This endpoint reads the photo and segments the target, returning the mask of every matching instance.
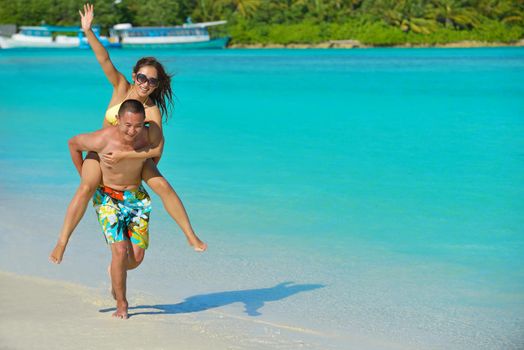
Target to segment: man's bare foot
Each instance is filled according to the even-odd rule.
[[[107,270],[109,278],[111,289],[110,287],[110,292],[114,300],[116,300],[116,294],[113,287],[112,283],[111,272],[111,264],[109,264]]]
[[[51,253],[49,257],[49,259],[52,263],[59,264],[62,260],[64,252],[66,247],[66,243],[58,242],[57,243],[55,247]]]
[[[128,319],[128,305],[127,301],[123,301],[121,302],[117,302],[117,309],[112,315],[113,317],[123,319]]]
[[[195,238],[193,239],[188,239],[188,241],[189,245],[193,247],[195,251],[200,252],[204,252],[207,248],[207,244],[203,242],[195,236]]]

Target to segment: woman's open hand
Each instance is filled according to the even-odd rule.
[[[84,32],[91,29],[92,22],[94,17],[94,5],[87,3],[84,6],[84,13],[82,13],[79,9],[79,13],[81,18],[81,25]]]
[[[101,161],[108,165],[113,165],[117,163],[123,159],[124,158],[124,154],[123,152],[116,151],[107,153],[101,155]]]

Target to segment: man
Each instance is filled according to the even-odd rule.
[[[107,242],[111,246],[112,258],[109,270],[112,284],[112,292],[117,304],[117,309],[113,316],[124,319],[128,318],[128,304],[126,298],[126,286],[127,270],[136,268],[142,261],[148,245],[148,225],[151,208],[150,197],[141,184],[141,174],[145,159],[137,159],[127,158],[110,165],[100,161],[102,173],[102,184],[96,191],[93,201],[98,218]],[[144,125],[145,119],[145,112],[142,103],[136,100],[125,100],[118,111],[118,126],[105,128],[92,133],[78,135],[69,140],[69,147],[73,162],[79,170],[82,166],[82,151],[92,151],[101,154],[137,150],[149,146],[147,129]]]

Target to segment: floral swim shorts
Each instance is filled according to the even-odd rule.
[[[151,200],[146,190],[141,185],[138,189],[130,191],[118,191],[106,186],[99,186],[94,195],[93,200],[93,205],[98,216],[98,220],[101,226],[108,244],[119,242],[129,239],[133,243],[144,249],[147,249],[149,242],[148,224],[151,210]]]

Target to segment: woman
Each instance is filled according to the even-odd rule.
[[[126,79],[113,65],[106,50],[91,29],[94,13],[94,6],[86,3],[83,14],[80,10],[82,28],[93,51],[106,76],[113,87],[113,93],[104,120],[103,126],[108,127],[117,123],[116,116],[118,110],[123,101],[127,99],[135,99],[143,103],[146,111],[146,121],[149,125],[149,138],[154,147],[131,152],[105,154],[101,156],[101,161],[111,164],[127,157],[140,158],[147,158],[142,175],[143,179],[148,185],[161,199],[166,210],[182,229],[190,245],[197,251],[204,251],[208,247],[194,233],[182,203],[174,190],[157,169],[156,164],[159,160],[163,149],[162,120],[161,114],[167,115],[167,106],[172,103],[171,78],[165,71],[162,65],[154,57],[146,57],[139,60],[133,69],[133,84],[129,83]],[[81,177],[81,183],[67,210],[62,229],[57,243],[50,256],[50,260],[55,263],[60,263],[71,234],[83,216],[89,202],[101,181],[101,173],[99,161],[97,154],[90,153],[83,162],[81,169],[77,169]]]

